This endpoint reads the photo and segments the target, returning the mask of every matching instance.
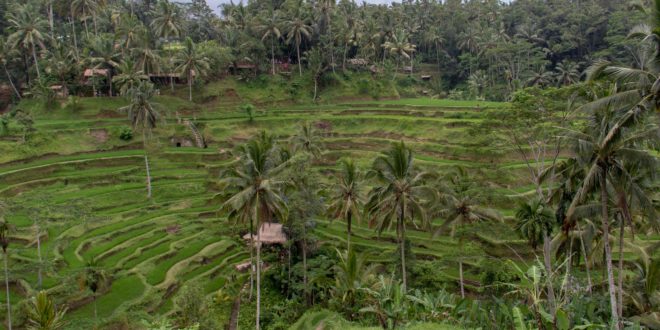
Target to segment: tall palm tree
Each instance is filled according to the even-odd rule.
[[[16,50],[8,45],[3,37],[0,37],[0,65],[2,65],[4,73],[6,76],[17,98],[21,100],[21,95],[13,81],[10,73],[8,70],[7,65],[14,57]]]
[[[293,146],[295,151],[301,151],[311,154],[314,158],[318,158],[321,156],[323,149],[323,145],[322,138],[317,130],[311,122],[304,122],[299,125],[298,131],[295,135],[291,137],[291,143]]]
[[[275,75],[275,60],[274,55],[275,45],[275,41],[279,39],[282,35],[280,31],[280,18],[277,11],[271,10],[268,17],[262,18],[262,22],[257,26],[257,29],[260,33],[262,42],[266,40],[266,39],[270,39],[271,57],[272,75]]]
[[[139,42],[137,46],[131,49],[131,54],[136,60],[136,64],[139,69],[143,72],[148,75],[152,73],[160,72],[161,57],[158,52],[158,50],[152,48],[151,44],[148,40],[144,39]]]
[[[95,28],[95,32],[97,32],[96,23],[96,18],[99,8],[99,4],[97,0],[72,0],[71,3],[71,13],[74,18],[77,17],[82,20],[85,28],[86,36],[89,40],[89,31],[87,21],[91,16],[93,20]]]
[[[567,137],[574,142],[574,151],[580,165],[587,168],[585,177],[568,209],[566,217],[571,222],[576,221],[576,210],[578,206],[584,204],[592,193],[600,192],[601,216],[601,221],[612,319],[618,330],[622,327],[618,313],[616,290],[612,261],[612,255],[609,240],[610,227],[609,218],[609,204],[610,196],[607,185],[613,183],[613,175],[619,173],[627,174],[628,172],[624,165],[626,161],[652,163],[656,158],[647,150],[643,149],[643,145],[657,134],[657,127],[644,127],[637,129],[621,126],[630,112],[624,107],[624,111],[615,111],[622,108],[612,108],[608,106],[600,109],[600,111],[593,113],[584,132],[571,131]]]
[[[385,42],[382,46],[389,54],[397,58],[397,64],[395,72],[397,71],[400,64],[401,59],[409,59],[411,66],[411,72],[412,74],[413,58],[413,54],[416,50],[416,46],[410,42],[408,37],[403,30],[398,32],[400,33],[395,34],[389,41]]]
[[[113,96],[113,70],[120,66],[120,61],[121,53],[118,52],[115,46],[115,41],[113,37],[106,35],[101,35],[89,41],[88,48],[89,46],[89,52],[87,60],[93,65],[94,69],[104,69],[108,70],[109,96]]]
[[[72,60],[74,59],[73,54],[70,48],[58,43],[54,43],[46,62],[46,66],[45,70],[47,74],[56,78],[59,83],[62,87],[63,94],[68,95],[68,86],[67,86],[73,72],[77,69],[77,64]]]
[[[177,4],[175,4],[167,0],[160,0],[152,13],[154,17],[150,24],[151,27],[157,36],[167,39],[171,37],[179,37],[183,28],[183,24],[180,9]]]
[[[556,69],[557,73],[556,78],[559,85],[567,86],[579,81],[580,73],[576,64],[567,61],[563,61],[557,64]]]
[[[38,292],[36,296],[31,298],[31,305],[28,311],[28,330],[58,330],[63,328],[66,324],[64,317],[67,309],[66,307],[57,309],[53,301],[44,290]]]
[[[275,218],[283,221],[287,216],[287,206],[280,195],[283,183],[278,181],[277,176],[282,171],[282,164],[278,161],[279,155],[273,137],[264,132],[249,141],[239,149],[240,160],[237,167],[226,173],[221,180],[222,184],[231,194],[221,207],[228,213],[228,218],[241,222],[250,224],[251,250],[256,244],[256,279],[257,293],[256,316],[256,330],[260,329],[261,299],[260,275],[261,269],[261,224],[270,222]],[[253,242],[252,235],[254,224],[257,228],[257,243]]]
[[[463,252],[464,226],[473,223],[483,221],[498,221],[502,218],[495,210],[479,205],[480,199],[480,192],[463,167],[457,167],[445,177],[444,182],[441,182],[438,191],[439,203],[436,203],[434,213],[445,221],[440,227],[435,230],[434,236],[446,231],[449,227],[451,230],[451,236],[459,236],[459,241],[460,252],[459,261],[459,277],[461,296],[465,298],[463,275]]]
[[[107,283],[108,279],[108,274],[101,268],[99,264],[95,258],[91,258],[90,260],[86,262],[84,270],[81,274],[79,279],[79,283],[82,289],[87,289],[92,292],[94,311],[94,315],[95,323],[98,324],[97,294]]]
[[[311,39],[312,35],[312,27],[307,23],[300,10],[298,12],[286,21],[284,24],[286,28],[287,43],[291,44],[291,43],[295,44],[298,63],[299,71],[299,75],[302,76],[302,71],[300,51],[300,46],[303,41]]]
[[[136,16],[123,14],[116,29],[116,34],[118,38],[122,40],[122,47],[121,49],[123,54],[139,43],[140,40],[144,39],[147,33],[146,29],[141,20],[139,20]]]
[[[360,211],[363,205],[362,182],[362,174],[358,169],[354,162],[350,159],[342,159],[340,162],[340,171],[336,178],[336,183],[331,197],[331,203],[328,208],[331,218],[341,218],[346,221],[347,229],[347,250],[351,252],[351,247],[352,221],[354,216],[359,222],[361,213]]]
[[[347,308],[353,308],[355,305],[355,298],[359,291],[363,289],[365,285],[368,285],[374,275],[376,269],[375,265],[368,265],[366,255],[356,252],[350,248],[345,251],[336,250],[339,261],[335,266],[335,278],[336,284],[334,294],[340,296],[342,303],[345,303]],[[352,312],[348,317],[352,317]]]
[[[157,122],[160,116],[155,105],[151,100],[154,94],[153,84],[147,81],[141,81],[132,88],[128,90],[127,96],[130,100],[130,104],[118,110],[127,113],[133,128],[142,132],[143,138],[143,144],[145,152],[144,156],[147,179],[147,198],[151,198],[152,194],[151,180],[149,163],[146,149],[147,137],[151,136],[151,131],[156,128]]]
[[[174,62],[176,66],[175,71],[186,77],[189,89],[189,101],[192,101],[192,83],[195,76],[204,76],[210,68],[209,60],[204,54],[200,53],[191,38],[187,37],[185,42],[185,46],[175,55]]]
[[[0,222],[0,244],[2,248],[4,257],[5,288],[6,290],[7,317],[8,330],[12,330],[11,305],[9,287],[8,259],[8,254],[7,250],[9,245],[9,234],[12,229],[12,227],[6,219],[2,218]],[[0,209],[4,206],[0,205]]]
[[[414,167],[412,150],[407,147],[402,140],[398,143],[393,143],[389,150],[383,153],[376,158],[369,173],[377,182],[370,192],[365,208],[371,224],[380,233],[386,229],[391,229],[394,221],[396,225],[396,230],[400,247],[402,278],[404,291],[407,285],[405,256],[406,222],[411,222],[417,226],[416,220],[421,220],[422,227],[428,227],[425,207],[423,205],[424,199],[431,196],[430,192],[424,181],[428,173],[422,172],[417,172]]]
[[[47,29],[46,21],[41,18],[40,14],[29,5],[23,5],[10,13],[7,20],[11,27],[13,32],[9,36],[6,42],[16,49],[20,47],[31,52],[35,66],[38,78],[41,78],[37,54],[37,47],[44,49],[46,48],[44,43],[47,39],[47,35],[42,32]]]
[[[517,222],[515,229],[521,236],[527,240],[533,249],[536,249],[540,243],[544,241],[552,230],[555,218],[555,216],[551,209],[545,206],[542,200],[537,198],[527,202],[520,203],[515,215]]]
[[[149,78],[139,67],[136,62],[135,62],[130,59],[126,59],[121,61],[117,67],[119,74],[116,75],[110,80],[119,87],[120,93],[121,95],[131,97],[127,94],[142,82],[148,82]]]

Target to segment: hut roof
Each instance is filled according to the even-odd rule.
[[[272,244],[283,244],[287,241],[286,234],[284,233],[282,224],[276,223],[266,223],[261,226],[260,231],[260,242],[267,245]],[[250,236],[249,232],[242,237],[249,242]],[[257,244],[257,234],[253,236],[253,238]]]
[[[350,65],[363,66],[364,66],[368,65],[368,61],[366,59],[360,58],[355,58],[347,60]]]
[[[108,74],[108,70],[106,69],[85,69],[83,75],[84,77],[101,76],[107,76]]]

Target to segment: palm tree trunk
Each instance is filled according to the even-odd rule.
[[[32,54],[35,65],[36,70],[37,74],[37,76],[39,79],[41,78],[39,66],[38,61],[36,54],[36,48],[34,44],[32,44]]]
[[[618,309],[617,313],[619,318],[619,322],[621,323],[623,319],[623,274],[623,270],[624,272],[623,266],[624,262],[623,261],[624,258],[623,253],[624,235],[625,223],[625,219],[622,217],[620,221],[621,223],[620,227],[619,240],[619,245],[618,276]],[[619,324],[619,327],[622,328],[622,324]]]
[[[350,252],[351,246],[352,225],[352,213],[349,211],[347,215],[347,251]]]
[[[345,42],[344,52],[343,53],[342,66],[342,70],[346,71],[346,60],[348,49],[348,42]]]
[[[401,254],[402,278],[403,288],[404,292],[407,288],[406,264],[405,259],[405,226],[404,222],[405,210],[405,205],[402,201],[401,206],[401,211],[399,219],[400,246]]]
[[[298,43],[296,43],[298,65],[299,69],[299,75],[302,76],[301,60],[300,55],[300,50],[299,48],[300,44]]]
[[[83,22],[84,24],[86,37],[89,41],[89,31],[87,22],[87,18],[85,18]]]
[[[291,268],[291,244],[288,244],[288,253],[287,251],[288,259],[288,268],[287,266],[288,272],[287,292],[287,297],[290,297],[291,281],[291,277],[292,273]]]
[[[5,278],[6,292],[7,314],[7,318],[8,330],[12,330],[11,306],[10,300],[9,287],[8,266],[8,255],[6,251],[4,251],[4,266]]]
[[[98,316],[97,305],[96,292],[94,292],[93,295],[93,301],[94,313],[95,325],[95,329],[98,325]]]
[[[148,159],[148,157],[145,150],[145,154],[144,156],[146,173],[147,189],[147,197],[149,200],[152,196],[152,187],[151,182],[150,169]]]
[[[616,294],[616,288],[614,283],[614,279],[611,250],[609,242],[609,229],[608,206],[608,198],[606,178],[607,178],[607,168],[602,168],[601,178],[600,183],[601,197],[602,225],[606,264],[610,301],[612,324],[614,324],[616,330],[621,330],[618,316],[618,312]]]
[[[437,42],[436,43],[436,56],[438,68],[438,75],[440,74],[441,70],[440,59],[440,55],[439,46]]]
[[[35,224],[37,231],[37,235],[36,233],[37,239],[38,264],[38,287],[40,291],[42,288],[42,261],[41,248],[40,235],[40,231],[38,226],[35,222]]]
[[[72,32],[74,44],[76,59],[78,59],[78,48],[76,32],[75,27],[75,22],[73,18],[73,12],[72,15],[70,19],[72,28]]]
[[[271,57],[272,71],[272,75],[275,75],[275,69],[274,52],[274,34],[271,38]]]
[[[261,262],[260,255],[261,251],[260,228],[257,228],[257,243],[256,247],[257,253],[256,278],[257,293],[256,310],[256,330],[260,330],[260,324],[261,302],[261,290],[260,286],[261,282],[260,280],[261,268]]]
[[[463,270],[463,266],[462,257],[459,257],[459,275],[460,287],[461,297],[465,299],[464,283]]]
[[[192,102],[192,70],[189,70],[188,74],[188,78],[189,96],[189,101]]]
[[[255,271],[254,254],[254,247],[255,247],[253,231],[254,231],[253,224],[252,220],[250,220],[250,228],[249,226],[250,235],[250,285],[249,300],[251,300],[254,289],[254,275]]]
[[[112,97],[113,95],[113,91],[112,74],[112,68],[110,68],[109,70],[108,68],[108,73],[109,91],[109,97]]]
[[[309,306],[310,303],[308,286],[307,269],[307,259],[306,255],[307,253],[306,238],[306,234],[305,229],[303,229],[303,262],[303,278],[304,290],[305,306]],[[303,227],[304,228],[304,224]]]
[[[174,92],[174,85],[173,78],[174,77],[170,76],[170,83],[171,91]]]
[[[48,4],[48,8],[49,22],[51,38],[55,37],[54,36],[54,21],[53,10],[53,6],[52,4],[54,0],[49,0]]]
[[[95,36],[98,36],[98,29],[97,25],[96,14],[95,14],[93,15],[92,15],[94,27],[94,32]]]
[[[15,93],[19,100],[20,98],[21,100],[21,96],[15,85],[12,80],[7,68],[6,65],[3,65],[3,68],[10,84]]]
[[[551,316],[555,314],[556,304],[555,294],[552,281],[552,270],[550,250],[550,240],[546,232],[544,230],[543,254],[544,260],[544,264],[547,276],[546,277],[547,293],[550,312]]]
[[[584,257],[585,264],[587,276],[587,280],[588,286],[586,291],[591,292],[592,284],[592,282],[590,274],[590,269],[586,247],[584,243],[584,234],[581,229],[580,226],[579,221],[576,221],[576,225],[578,230],[581,233],[580,238],[582,253]]]

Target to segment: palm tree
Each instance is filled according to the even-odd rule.
[[[70,48],[58,43],[55,43],[47,59],[47,64],[45,69],[46,73],[56,78],[59,83],[62,87],[62,91],[66,96],[68,93],[68,82],[72,73],[76,68],[76,64],[72,59],[74,58]]]
[[[517,225],[516,223],[515,229],[521,236],[527,240],[533,249],[537,248],[539,244],[543,242],[549,235],[552,230],[555,218],[555,216],[551,209],[547,208],[543,202],[539,198],[526,202],[520,203],[516,215]]]
[[[465,225],[482,221],[500,221],[501,217],[495,210],[480,206],[480,191],[469,177],[467,171],[462,167],[457,167],[454,171],[449,173],[445,178],[445,182],[441,183],[438,191],[439,203],[437,203],[434,212],[437,216],[445,220],[442,226],[435,230],[434,236],[438,235],[450,228],[452,237],[458,235],[459,239],[460,254],[459,261],[459,276],[461,296],[465,298],[463,275],[463,245],[464,233],[462,230]]]
[[[287,38],[287,43],[291,44],[292,42],[295,44],[299,70],[299,75],[302,76],[302,72],[300,50],[300,46],[303,40],[307,40],[311,39],[312,35],[312,27],[307,24],[306,19],[302,15],[299,9],[298,12],[291,18],[284,23],[287,30],[286,34]]]
[[[139,20],[135,15],[129,15],[123,14],[116,29],[116,35],[122,40],[122,54],[124,54],[126,50],[129,50],[141,40],[144,38],[147,33],[146,29],[141,20]]]
[[[161,56],[159,55],[157,50],[152,48],[150,43],[148,40],[144,39],[135,47],[131,49],[131,54],[136,60],[136,64],[139,69],[143,72],[148,75],[151,73],[159,72],[160,70]]]
[[[160,0],[156,8],[152,11],[153,19],[150,25],[156,35],[167,39],[173,36],[175,37],[179,37],[183,26],[179,6],[167,0]]]
[[[223,186],[232,194],[222,205],[222,209],[228,212],[228,218],[238,222],[249,223],[250,227],[250,250],[256,245],[257,254],[256,269],[257,302],[256,309],[256,330],[260,329],[261,297],[260,277],[261,267],[261,224],[271,222],[275,217],[283,221],[287,216],[287,207],[280,195],[283,183],[277,180],[277,176],[281,171],[282,167],[279,161],[279,154],[276,148],[273,137],[263,132],[261,134],[249,141],[239,149],[240,160],[236,168],[225,174],[221,181]],[[257,244],[252,240],[253,227],[256,223],[257,230]]]
[[[99,324],[98,323],[97,296],[97,292],[101,289],[107,284],[108,276],[104,270],[100,266],[95,258],[91,258],[86,264],[84,269],[79,280],[79,285],[80,283],[82,289],[89,289],[92,293],[94,309],[94,315],[95,323]]]
[[[40,14],[29,5],[24,5],[19,7],[8,15],[8,22],[12,28],[13,33],[9,35],[7,41],[12,47],[17,48],[21,47],[31,52],[35,66],[38,78],[41,78],[37,54],[37,47],[45,49],[44,41],[48,38],[42,31],[47,30],[46,22],[41,18]]]
[[[331,203],[328,208],[331,218],[341,218],[345,220],[347,225],[347,250],[351,251],[352,218],[355,216],[358,221],[360,220],[360,210],[363,204],[362,183],[362,175],[355,164],[351,159],[342,159],[340,162],[340,172],[336,178],[337,182],[334,186],[335,188],[331,196]]]
[[[88,46],[89,48],[88,60],[94,67],[94,69],[99,69],[103,68],[108,70],[109,96],[113,96],[113,70],[119,66],[121,54],[117,52],[114,38],[106,35],[98,36],[90,41]]]
[[[422,226],[427,227],[426,211],[423,206],[424,198],[430,196],[429,190],[424,181],[428,173],[422,172],[416,172],[413,166],[413,152],[402,141],[398,143],[393,143],[390,149],[376,158],[369,174],[375,178],[376,184],[369,193],[368,201],[365,207],[371,225],[376,227],[379,233],[392,227],[393,221],[396,222],[396,230],[400,246],[402,278],[404,290],[407,286],[405,255],[405,232],[406,222],[410,221],[417,226],[415,222],[416,218],[421,220]]]
[[[191,38],[187,37],[185,42],[185,46],[174,56],[174,63],[176,66],[175,71],[186,77],[189,89],[189,101],[192,101],[192,82],[195,76],[203,76],[210,68],[209,61],[206,56],[198,51],[196,46]]]
[[[272,71],[272,75],[275,75],[275,59],[274,57],[275,41],[281,38],[281,34],[279,26],[280,24],[280,19],[276,11],[271,11],[269,17],[262,19],[262,23],[256,27],[258,31],[260,31],[262,37],[261,38],[262,42],[267,39],[270,38],[271,57]]]
[[[336,250],[339,260],[335,267],[335,276],[336,284],[334,294],[341,297],[341,301],[348,308],[354,307],[356,296],[360,290],[363,290],[365,285],[369,284],[375,272],[375,265],[368,265],[366,255],[357,253],[349,247],[349,249],[343,252]],[[352,319],[352,312],[348,317]]]
[[[437,27],[429,29],[424,33],[424,41],[435,48],[436,54],[436,59],[438,67],[438,72],[442,71],[441,70],[441,64],[440,60],[441,46],[446,41],[442,35],[441,27],[437,25]]]
[[[6,219],[2,218],[0,224],[0,244],[2,248],[4,256],[4,266],[5,280],[6,292],[7,314],[7,319],[8,329],[11,330],[12,328],[11,307],[9,287],[8,259],[8,254],[7,249],[9,245],[9,234],[12,229],[12,227]],[[0,208],[3,208],[3,205],[0,205]]]
[[[138,66],[135,62],[130,59],[126,59],[121,61],[117,67],[119,73],[111,79],[114,84],[118,85],[121,95],[128,96],[129,92],[132,90],[142,82],[148,82],[149,78]]]
[[[38,292],[36,296],[31,299],[31,305],[28,311],[28,330],[58,330],[63,328],[66,324],[64,317],[67,309],[66,307],[57,309],[52,299],[47,294],[44,290]]]
[[[127,96],[130,100],[130,104],[119,109],[121,112],[127,112],[133,128],[142,132],[143,136],[143,145],[145,152],[145,166],[147,178],[147,198],[151,198],[152,192],[150,170],[146,148],[147,137],[151,136],[151,132],[155,127],[160,116],[156,108],[156,104],[152,103],[151,99],[154,94],[153,84],[147,81],[140,81],[132,88],[128,90]]]
[[[609,240],[610,229],[609,218],[609,199],[608,184],[613,184],[619,174],[630,175],[624,165],[627,162],[640,162],[649,164],[655,161],[655,157],[646,150],[640,147],[646,142],[653,138],[658,129],[652,126],[639,129],[623,127],[622,123],[626,122],[630,112],[626,110],[617,113],[616,109],[606,107],[597,112],[592,114],[585,132],[571,131],[568,138],[574,141],[574,151],[579,164],[587,168],[585,177],[568,209],[566,217],[571,223],[576,221],[576,209],[585,202],[590,195],[595,192],[600,192],[601,216],[602,231],[612,318],[612,323],[616,325],[619,330],[622,326],[618,313],[616,293],[612,261],[612,255]]]
[[[71,13],[74,18],[77,17],[82,20],[85,27],[86,36],[89,40],[89,31],[87,21],[90,17],[94,20],[95,32],[97,32],[96,23],[96,16],[98,12],[99,8],[99,3],[95,0],[72,0],[71,3]]]
[[[410,60],[411,68],[411,74],[412,72],[413,59],[412,55],[416,50],[416,46],[408,41],[408,37],[403,30],[398,32],[400,33],[395,34],[389,41],[385,42],[382,46],[389,54],[395,56],[397,59],[397,65],[395,71],[396,72],[400,64],[401,58],[408,59]]]
[[[6,43],[4,38],[0,36],[0,63],[2,66],[5,74],[12,88],[18,99],[21,99],[21,96],[13,81],[11,76],[7,68],[7,64],[11,61],[15,53],[15,49],[13,49]]]
[[[557,64],[556,68],[557,74],[557,81],[559,85],[567,86],[576,82],[579,81],[580,73],[576,64],[566,61]]]
[[[298,131],[291,139],[291,143],[293,146],[295,151],[301,151],[311,154],[314,158],[318,158],[321,156],[323,147],[322,137],[319,134],[317,130],[312,123],[308,122],[304,122],[300,124]]]

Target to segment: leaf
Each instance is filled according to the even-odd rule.
[[[556,325],[558,330],[569,330],[570,326],[570,321],[566,312],[561,309],[557,309],[555,317],[556,321]]]
[[[527,330],[527,325],[526,327],[524,316],[523,316],[521,311],[518,307],[514,307],[513,310],[513,315],[515,327],[516,330]]]

